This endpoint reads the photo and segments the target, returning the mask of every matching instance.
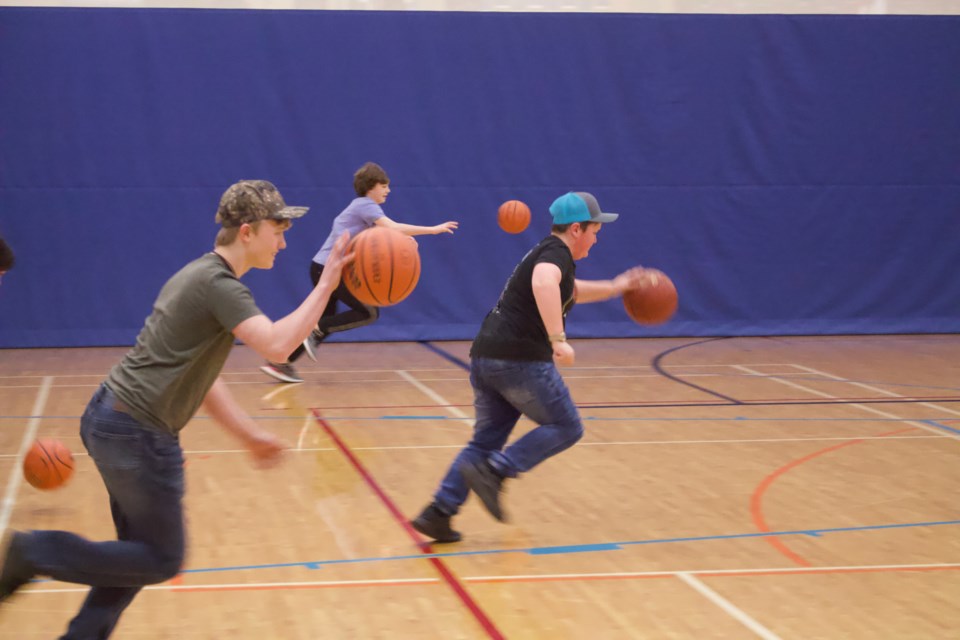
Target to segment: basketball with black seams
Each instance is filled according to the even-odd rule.
[[[399,303],[412,293],[419,280],[421,265],[417,243],[410,237],[397,230],[386,227],[373,227],[363,231],[353,238],[347,246],[346,253],[354,256],[354,260],[343,268],[342,276],[345,286],[356,298],[365,304],[378,307],[389,306]]]
[[[531,215],[529,207],[523,202],[519,200],[508,200],[500,205],[498,209],[498,223],[501,228],[508,233],[513,234],[518,234],[522,232],[529,226]]]
[[[74,469],[74,459],[70,450],[60,440],[49,438],[39,438],[32,444],[25,457],[23,464],[23,471],[25,479],[31,486],[43,490],[49,490],[56,489],[62,486],[72,477]]]
[[[658,325],[666,322],[674,315],[678,307],[678,292],[672,280],[664,273],[657,271],[650,275],[649,279],[639,287],[627,290],[623,295],[623,303],[628,315],[634,322],[644,325]]]

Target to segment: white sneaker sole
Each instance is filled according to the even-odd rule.
[[[316,354],[312,342],[312,335],[306,338],[302,343],[306,354],[313,362],[317,362]]]
[[[290,383],[302,383],[303,379],[294,378],[285,375],[268,366],[261,366],[260,370],[269,376],[280,381]]]

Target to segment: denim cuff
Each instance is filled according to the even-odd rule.
[[[516,478],[518,474],[515,467],[510,462],[503,452],[495,451],[488,457],[488,462],[490,465],[498,474],[507,478]]]

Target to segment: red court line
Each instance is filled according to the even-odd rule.
[[[338,435],[329,423],[324,420],[317,409],[311,409],[312,413],[317,421],[356,470],[418,547],[425,554],[433,554],[432,546],[423,542],[396,505],[382,489],[372,476]],[[427,558],[445,581],[469,610],[490,637],[496,640],[504,640],[503,635],[453,574],[438,557]]]
[[[751,497],[750,508],[752,518],[759,532],[768,533],[772,531],[768,525],[764,516],[762,502],[764,494],[777,479],[788,472],[813,459],[831,452],[867,441],[863,439],[856,439],[828,447],[792,461],[780,467],[768,475],[758,484]],[[812,566],[810,562],[792,550],[781,540],[777,536],[763,537],[765,541],[786,557],[798,565],[806,567]],[[912,427],[883,433],[872,437],[885,437],[916,430]]]

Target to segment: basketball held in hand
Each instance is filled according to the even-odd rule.
[[[74,466],[74,460],[71,452],[63,443],[56,439],[42,438],[35,441],[27,453],[23,465],[24,476],[28,483],[39,489],[46,490],[55,489],[65,484],[73,474]]]
[[[517,200],[509,200],[500,205],[498,212],[498,223],[501,228],[508,233],[514,234],[518,234],[522,232],[529,226],[531,214],[529,208],[524,202]]]
[[[379,307],[397,304],[411,294],[419,279],[421,267],[417,244],[409,237],[397,230],[385,227],[373,227],[360,233],[347,245],[346,254],[354,253],[354,261],[343,268],[342,277],[347,289],[359,300],[365,304]]]
[[[644,286],[627,290],[623,295],[623,304],[628,314],[634,322],[644,325],[656,325],[664,323],[672,317],[678,308],[678,294],[675,286],[671,279],[661,272],[655,272]]]

